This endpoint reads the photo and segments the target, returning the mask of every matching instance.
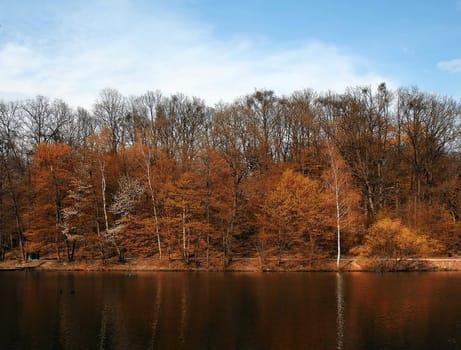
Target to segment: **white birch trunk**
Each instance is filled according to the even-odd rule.
[[[333,178],[335,195],[336,219],[337,233],[336,231],[337,239],[337,259],[336,263],[338,271],[340,267],[341,251],[341,217],[340,194],[339,173],[339,169],[332,147],[329,143],[328,147]]]
[[[149,149],[149,153],[147,157],[144,155],[146,168],[146,172],[148,183],[149,191],[153,208],[154,219],[155,223],[155,227],[158,249],[159,253],[159,257],[160,261],[162,259],[161,240],[160,236],[158,218],[156,204],[155,196],[151,177],[150,166],[151,155]]]
[[[186,209],[185,208],[185,204],[183,200],[182,220],[182,226],[183,244],[183,255],[186,260],[188,260],[186,248],[186,236],[185,217],[186,212],[185,214]]]
[[[109,227],[107,211],[106,194],[106,187],[105,170],[104,161],[100,159],[101,182],[102,197],[103,205],[103,211],[105,223],[105,229],[106,237],[109,236]],[[116,250],[117,253],[120,259],[122,258],[120,249],[119,248],[116,242],[114,237],[110,236],[110,240]]]

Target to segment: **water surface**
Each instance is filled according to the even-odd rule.
[[[121,273],[48,272],[0,272],[0,349],[7,349],[441,349],[461,349],[461,273],[424,273],[380,274],[358,273],[343,274],[327,273]]]

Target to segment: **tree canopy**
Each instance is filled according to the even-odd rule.
[[[392,91],[382,84],[375,90],[369,87],[350,88],[344,93],[319,93],[309,90],[278,97],[273,91],[259,90],[228,103],[208,107],[200,98],[181,95],[164,96],[158,91],[128,98],[114,89],[104,89],[96,99],[93,110],[73,109],[66,102],[41,96],[29,100],[0,102],[0,258],[10,255],[20,259],[30,250],[60,260],[146,257],[183,260],[186,264],[226,265],[234,259],[245,257],[276,257],[279,262],[290,257],[307,260],[335,257],[340,246],[344,253],[374,256],[426,256],[436,254],[458,254],[461,249],[461,103],[454,99],[405,88]]]

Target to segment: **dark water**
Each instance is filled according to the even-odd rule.
[[[138,273],[133,276],[122,273],[1,272],[0,277],[0,349],[335,349],[461,349],[461,273],[354,274],[302,273]]]

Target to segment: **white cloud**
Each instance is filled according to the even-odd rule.
[[[157,9],[146,13],[133,8],[128,1],[108,2],[100,1],[60,16],[59,25],[51,29],[45,40],[35,43],[31,34],[30,39],[19,43],[10,42],[0,48],[0,97],[5,99],[31,97],[37,94],[63,98],[72,105],[91,106],[101,89],[108,86],[116,88],[125,94],[141,94],[148,90],[158,89],[166,93],[182,92],[204,98],[209,104],[221,100],[228,101],[259,88],[273,89],[280,94],[288,94],[297,89],[312,88],[319,90],[342,90],[348,86],[377,84],[384,81],[393,86],[392,80],[374,72],[370,64],[364,59],[344,52],[333,45],[312,41],[298,47],[280,48],[267,42],[259,42],[250,37],[225,40],[219,40],[209,26],[189,20],[179,14]]]
[[[442,61],[438,63],[437,62],[437,67],[441,70],[449,72],[456,73],[461,72],[461,59],[451,59],[453,60]]]

